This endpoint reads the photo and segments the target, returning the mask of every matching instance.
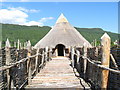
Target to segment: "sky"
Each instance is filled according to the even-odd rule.
[[[68,20],[72,26],[74,26],[82,28],[101,28],[107,31],[118,33],[118,2],[2,2],[0,5],[1,6],[0,13],[0,20],[2,20],[2,23],[17,24],[31,26],[31,25],[48,26],[54,26],[55,23],[60,14],[63,13]]]

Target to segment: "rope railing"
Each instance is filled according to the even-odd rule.
[[[82,58],[87,59],[87,61],[96,66],[105,70],[108,70],[115,73],[120,74],[120,71],[112,69],[108,67],[106,67],[102,65],[97,64],[91,61],[89,58],[84,57]]]
[[[40,55],[41,56],[51,52],[51,51],[48,52],[43,54],[39,54],[41,53],[35,55],[29,56],[18,61],[14,63],[10,63],[10,65],[5,65],[0,67],[0,71],[8,69],[15,66],[16,65],[21,63],[24,62],[29,59]],[[48,56],[48,58],[49,58],[49,57]]]
[[[104,70],[105,70],[109,71],[108,80],[109,78],[108,88],[111,84],[111,82],[114,82],[115,85],[117,85],[112,87],[118,87],[116,88],[120,87],[119,84],[119,80],[118,78],[116,82],[113,78],[114,81],[110,81],[113,76],[110,75],[114,75],[114,79],[115,78],[116,78],[120,77],[120,70],[116,69],[118,70],[116,70],[104,65],[101,65],[101,61],[95,60],[93,60],[89,58],[86,56],[80,54],[80,52],[78,53],[77,54],[78,50],[76,49],[75,48],[73,52],[72,48],[70,52],[71,63],[74,69],[75,68],[76,68],[82,78],[83,78],[87,81],[91,83],[91,85],[95,88],[101,88],[101,83],[102,85],[101,81],[103,77],[104,76],[101,76]],[[85,66],[84,61],[87,61],[86,66],[85,68],[84,64]],[[111,58],[111,53],[110,56]]]
[[[28,56],[24,58],[23,58],[18,61],[14,63],[9,63],[9,65],[5,65],[0,67],[0,72],[3,72],[4,75],[2,76],[4,76],[8,75],[7,76],[6,80],[4,77],[1,77],[5,80],[2,80],[1,84],[3,82],[7,84],[8,85],[3,84],[5,85],[0,86],[1,89],[5,89],[6,88],[10,89],[14,87],[19,89],[25,87],[23,86],[27,83],[30,84],[31,82],[31,78],[32,80],[33,76],[37,74],[40,70],[41,69],[45,66],[46,62],[49,61],[50,57],[51,56],[49,56],[52,51],[48,51],[41,53],[37,53],[34,55]],[[9,72],[8,74],[6,73]],[[15,86],[10,86],[13,85]]]
[[[82,57],[82,58],[87,60],[88,61],[92,64],[101,68],[107,70],[117,73],[119,73],[120,75],[120,71],[109,68],[102,65],[97,64],[93,62],[95,60],[90,60],[89,58],[85,57],[83,56],[85,55],[79,55],[76,53],[70,52],[73,54],[77,56]],[[118,66],[117,65],[117,67],[118,67]]]

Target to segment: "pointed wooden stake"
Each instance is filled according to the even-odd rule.
[[[84,57],[87,57],[87,44],[85,42],[83,48],[84,46]],[[86,68],[87,64],[87,60],[85,58],[84,61],[84,77],[85,79]]]
[[[6,47],[10,48],[11,47],[9,39],[7,37],[6,46]]]
[[[5,55],[6,53],[6,65],[10,65],[10,63],[12,60],[11,61],[10,48],[11,46],[9,40],[7,39],[5,48],[6,52]],[[8,68],[6,74],[7,72],[7,81],[8,87],[6,88],[10,89],[10,70]]]
[[[16,47],[16,42],[14,42],[14,47]]]
[[[101,38],[102,52],[102,65],[106,67],[109,67],[110,59],[110,48],[111,40],[107,33],[105,33]],[[102,88],[107,88],[108,79],[109,71],[110,70],[102,70],[102,78],[101,82],[102,80],[101,87]]]
[[[25,43],[24,41],[24,49],[26,49],[27,45],[26,41]]]
[[[27,47],[26,45],[27,49],[31,49],[31,44],[30,39],[27,43]]]
[[[17,46],[17,50],[21,49],[20,48],[20,42],[18,38]]]

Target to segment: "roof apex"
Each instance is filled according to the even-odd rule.
[[[57,23],[66,22],[68,22],[68,21],[62,12],[61,14],[57,20],[56,24]]]

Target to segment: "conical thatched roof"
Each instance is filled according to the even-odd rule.
[[[91,45],[78,31],[71,25],[70,24],[66,18],[65,18],[63,14],[61,14],[56,23],[50,31],[49,31],[47,35],[40,40],[34,47],[35,48],[45,48],[47,46],[52,48],[56,48],[54,47],[58,44],[62,44],[66,46],[65,47],[73,46],[77,46],[78,47],[82,46],[86,43],[87,46],[90,47],[91,47]]]

